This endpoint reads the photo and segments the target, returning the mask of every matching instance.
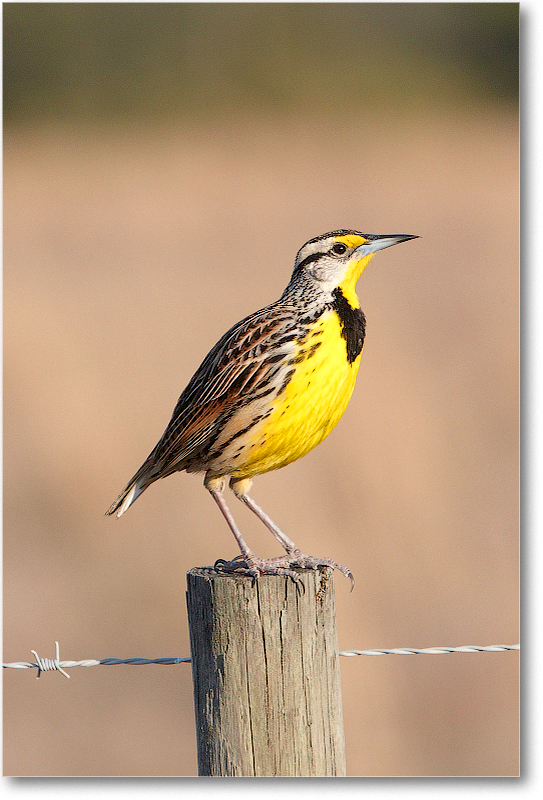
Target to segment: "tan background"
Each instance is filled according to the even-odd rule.
[[[386,103],[322,114],[316,107],[299,115],[242,111],[199,119],[182,116],[124,123],[45,119],[8,124],[4,138],[5,314],[4,661],[32,660],[30,649],[52,658],[57,639],[64,659],[184,656],[189,654],[184,595],[186,570],[235,554],[234,540],[197,476],[179,475],[154,485],[119,522],[102,514],[160,437],[180,392],[206,352],[233,322],[278,297],[288,280],[296,250],[309,238],[341,226],[372,233],[413,233],[422,238],[376,255],[357,287],[369,327],[357,388],[344,418],[326,442],[295,465],[255,480],[254,497],[301,547],[314,554],[331,556],[353,569],[357,587],[335,577],[340,648],[354,648],[512,643],[518,642],[518,325],[517,116],[514,106],[486,101],[397,113]],[[341,659],[349,775],[515,775],[518,771],[518,653]],[[55,674],[35,680],[35,671],[4,670],[4,773],[10,775],[195,775],[196,766],[190,665],[72,669],[70,682]],[[234,500],[234,512],[256,553],[277,555],[273,538]]]

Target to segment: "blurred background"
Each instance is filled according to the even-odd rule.
[[[290,276],[296,250],[309,238],[343,226],[377,234],[410,233],[422,238],[377,255],[357,286],[369,326],[357,387],[343,420],[325,442],[300,462],[255,480],[254,497],[306,552],[333,557],[353,570],[357,586],[336,576],[339,645],[343,649],[515,644],[518,631],[518,3],[332,4],[4,4],[4,302],[5,307],[4,662],[32,660],[30,649],[51,658],[58,639],[62,659],[189,656],[185,601],[185,571],[236,554],[234,541],[198,476],[181,474],[154,485],[119,522],[103,514],[158,440],[180,393],[207,351],[232,323],[279,297]],[[516,775],[518,771],[518,653],[341,659],[348,773],[355,776]],[[73,669],[71,679],[8,669],[4,675],[4,774],[30,776],[188,776],[197,774],[190,665]],[[272,536],[238,502],[232,506],[249,543],[260,556],[278,555]]]

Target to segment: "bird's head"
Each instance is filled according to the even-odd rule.
[[[383,235],[365,234],[352,230],[337,230],[311,239],[297,252],[293,276],[299,276],[304,273],[317,283],[320,291],[330,293],[338,286],[353,306],[359,304],[350,301],[357,298],[354,293],[356,283],[369,261],[377,251],[417,237],[413,235]]]

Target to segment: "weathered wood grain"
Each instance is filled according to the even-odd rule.
[[[289,577],[262,575],[254,585],[250,576],[219,574],[209,568],[194,568],[187,575],[187,603],[190,631],[197,737],[199,775],[221,776],[345,776],[345,759],[333,579],[331,571],[300,570],[305,591],[301,591]]]

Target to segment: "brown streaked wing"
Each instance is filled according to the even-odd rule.
[[[228,331],[207,355],[178,400],[169,424],[149,460],[160,465],[160,472],[176,471],[176,464],[180,464],[205,443],[206,439],[212,434],[221,418],[239,404],[243,405],[244,393],[251,391],[251,400],[261,385],[262,397],[272,389],[266,387],[268,378],[280,369],[280,363],[269,358],[298,337],[296,318],[289,307],[269,306],[244,319]]]

